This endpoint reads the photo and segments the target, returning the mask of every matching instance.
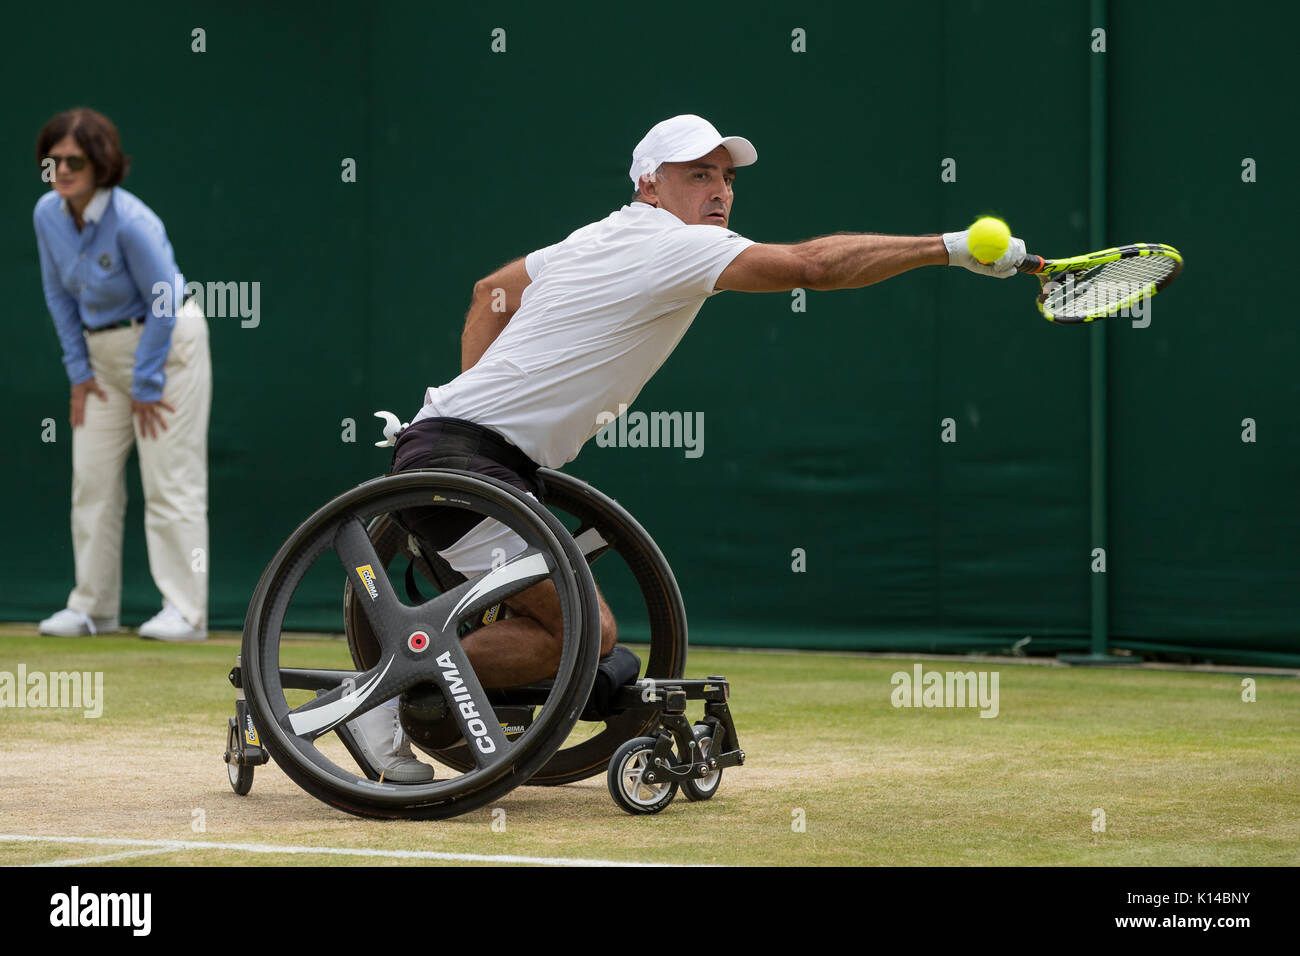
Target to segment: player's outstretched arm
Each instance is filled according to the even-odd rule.
[[[872,234],[836,234],[789,245],[755,244],[739,254],[722,273],[716,284],[716,289],[753,292],[787,291],[797,288],[824,290],[860,288],[922,266],[948,264],[949,255],[940,236],[896,236]]]
[[[821,237],[792,245],[756,244],[739,254],[722,273],[715,287],[720,290],[759,292],[787,291],[797,288],[825,290],[862,288],[922,266],[943,265],[960,265],[985,274],[1003,276],[1015,274],[1014,266],[1024,254],[1023,242],[1014,239],[1006,256],[990,266],[978,264],[965,251],[965,233],[953,233],[946,236],[897,236],[874,234],[840,234]],[[959,246],[962,254],[949,252]]]
[[[503,266],[475,284],[471,306],[467,313],[462,339],[462,371],[467,370],[477,363],[519,308],[523,291],[531,282],[522,257]]]

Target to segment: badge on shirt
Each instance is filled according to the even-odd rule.
[[[98,259],[98,263],[103,269],[108,270],[112,263],[111,256],[107,253],[103,253]]]

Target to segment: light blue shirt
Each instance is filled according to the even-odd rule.
[[[34,218],[45,298],[63,349],[63,362],[72,385],[92,379],[83,327],[95,329],[144,315],[146,325],[136,350],[132,390],[134,400],[150,402],[161,400],[165,382],[164,366],[170,349],[175,317],[182,305],[184,284],[162,222],[140,199],[120,187],[98,189],[83,213],[84,227],[79,233],[65,201],[52,190],[36,201]],[[170,290],[161,297],[152,290],[161,281]]]

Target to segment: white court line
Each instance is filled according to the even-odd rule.
[[[27,865],[31,867],[59,867],[94,864],[129,858],[173,852],[170,848],[154,848],[125,851],[118,853],[90,857],[62,859]]]
[[[213,849],[268,854],[292,854],[350,856],[381,858],[559,866],[612,867],[657,867],[678,866],[682,864],[619,861],[595,859],[555,857],[532,857],[516,855],[494,855],[411,850],[382,850],[362,848],[289,846],[201,841],[123,839],[115,838],[42,836],[18,834],[0,834],[0,842],[66,843],[149,848],[156,847],[163,851]]]

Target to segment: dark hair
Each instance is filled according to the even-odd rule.
[[[109,118],[91,108],[77,107],[57,114],[47,122],[38,135],[36,150],[37,163],[41,163],[55,145],[66,136],[71,135],[87,156],[94,168],[97,187],[112,187],[121,183],[130,169],[130,157],[123,154],[118,129]]]

